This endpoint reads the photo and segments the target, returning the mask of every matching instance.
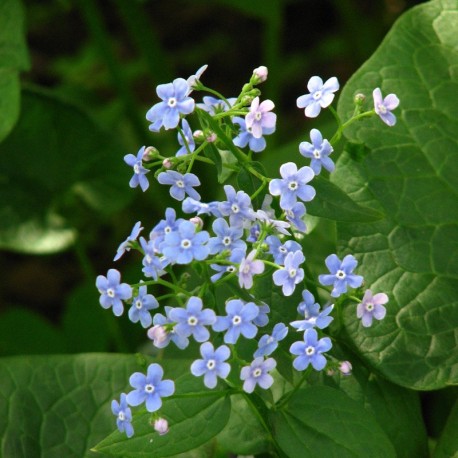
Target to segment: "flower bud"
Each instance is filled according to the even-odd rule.
[[[339,368],[341,374],[346,376],[351,375],[352,369],[352,364],[348,361],[344,361],[340,363]]]
[[[190,222],[191,222],[195,225],[198,230],[202,229],[203,225],[203,220],[199,216],[195,216],[195,217],[190,218]]]
[[[168,158],[167,158],[163,160],[162,165],[165,169],[170,169],[172,166],[173,165],[171,160]]]
[[[151,160],[159,154],[159,152],[155,147],[151,146],[148,147],[144,149],[142,160],[146,162],[147,162]]]
[[[204,141],[205,137],[203,131],[201,130],[197,130],[193,132],[193,137],[195,141],[200,142]]]
[[[164,435],[168,433],[169,429],[168,423],[166,419],[162,418],[159,418],[154,421],[154,427],[155,431],[159,433],[160,435]]]
[[[153,339],[153,344],[156,346],[161,345],[167,338],[167,332],[163,326],[159,325],[155,325],[147,331],[147,335],[152,341]]]
[[[206,140],[208,143],[212,143],[216,141],[217,137],[217,136],[214,132],[210,131],[206,133]]]
[[[360,93],[359,93],[354,96],[354,101],[355,105],[361,106],[365,101],[366,97],[364,94]]]
[[[253,71],[252,83],[255,85],[263,82],[267,80],[268,73],[268,69],[264,66],[260,66]]]

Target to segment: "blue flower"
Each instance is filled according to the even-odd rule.
[[[381,320],[385,317],[386,313],[386,309],[384,306],[388,301],[388,296],[384,293],[380,293],[373,295],[371,290],[366,290],[362,302],[358,304],[357,309],[357,317],[362,319],[362,325],[365,327],[371,327],[373,318],[377,320]]]
[[[147,285],[139,286],[139,291],[137,296],[133,298],[132,305],[128,313],[129,319],[134,323],[139,321],[144,328],[148,328],[152,323],[152,318],[149,310],[155,309],[159,307],[158,301],[156,299],[153,295],[147,293]]]
[[[352,273],[357,265],[357,260],[351,255],[346,255],[342,261],[335,254],[331,254],[326,258],[325,262],[330,272],[330,274],[319,275],[319,282],[323,285],[333,285],[333,289],[330,296],[338,297],[342,294],[347,292],[347,286],[354,288],[360,287],[363,281],[363,277]]]
[[[195,143],[192,131],[190,127],[188,122],[184,119],[182,121],[182,132],[183,133],[179,132],[177,137],[178,139],[178,143],[182,146],[175,155],[177,157],[185,155],[195,150]],[[183,138],[182,133],[184,134],[185,140]],[[187,143],[187,148],[186,146]]]
[[[220,202],[219,209],[223,216],[229,216],[231,226],[242,225],[246,221],[251,221],[255,219],[255,215],[252,207],[251,200],[248,194],[243,191],[236,192],[233,186],[229,185],[225,185],[224,188],[226,195],[227,201]]]
[[[210,214],[216,217],[221,217],[222,215],[218,208],[219,202],[214,201],[207,203],[203,203],[197,200],[188,197],[183,200],[182,207],[183,212],[188,214],[195,213],[198,215],[205,214]]]
[[[272,179],[269,185],[269,193],[275,196],[280,196],[280,207],[285,210],[289,210],[293,208],[296,203],[298,198],[304,201],[311,201],[315,196],[315,189],[311,186],[306,184],[315,177],[313,170],[307,166],[301,167],[298,171],[296,164],[292,162],[284,163],[280,168],[280,173],[283,179]]]
[[[188,337],[192,335],[197,342],[204,342],[208,340],[210,336],[210,334],[206,326],[214,324],[216,320],[216,316],[214,311],[210,309],[202,309],[203,305],[202,301],[199,297],[191,296],[188,301],[185,309],[179,307],[171,309],[169,313],[169,318],[176,323],[174,328],[175,332],[181,336]]]
[[[260,303],[262,304],[258,306],[259,308],[259,313],[255,319],[253,321],[254,324],[259,327],[263,327],[267,325],[269,321],[269,317],[268,315],[270,311],[270,307],[266,304],[264,303]]]
[[[333,311],[333,304],[327,307],[322,311],[320,313],[320,305],[316,303],[313,295],[305,289],[302,294],[304,301],[300,303],[297,309],[299,314],[304,317],[304,319],[291,322],[290,325],[300,331],[315,327],[322,329],[326,328],[332,321],[334,317],[328,316]]]
[[[149,182],[145,175],[151,171],[147,169],[142,165],[143,154],[144,156],[145,145],[139,149],[136,157],[132,154],[128,154],[124,156],[125,163],[131,167],[133,167],[134,173],[129,183],[130,188],[136,188],[139,184],[143,192],[147,190],[149,186]]]
[[[235,344],[241,334],[248,339],[254,338],[257,332],[257,327],[252,322],[259,313],[259,308],[252,302],[244,303],[242,300],[234,299],[227,302],[226,307],[227,316],[218,316],[213,328],[216,332],[227,331],[224,337],[224,342],[230,344]]]
[[[316,329],[307,329],[304,333],[304,341],[295,342],[290,346],[290,351],[293,355],[297,355],[293,362],[293,367],[299,371],[305,370],[310,363],[314,369],[318,371],[322,370],[326,365],[327,359],[321,354],[328,351],[333,347],[329,337],[325,337],[318,340],[318,335]]]
[[[290,226],[290,224],[286,222],[281,220],[276,220],[272,218],[276,215],[271,216],[267,211],[260,209],[255,212],[256,219],[264,223],[267,228],[272,228],[278,233],[286,235],[292,235],[287,230]]]
[[[265,266],[262,260],[253,260],[256,255],[256,250],[252,250],[249,255],[240,262],[239,271],[239,283],[240,287],[244,288],[249,289],[253,286],[253,275],[260,274],[264,272]]]
[[[250,229],[249,234],[246,240],[253,243],[257,241],[259,238],[261,231],[261,229],[260,224],[256,223],[250,227]]]
[[[282,291],[285,296],[289,296],[293,294],[296,285],[302,281],[304,277],[304,270],[298,266],[303,262],[304,262],[305,258],[301,250],[288,253],[284,261],[285,265],[284,268],[276,270],[273,274],[273,281],[278,286],[282,286]]]
[[[268,236],[265,240],[269,248],[269,253],[273,256],[275,264],[283,265],[286,257],[288,253],[296,251],[301,250],[301,245],[293,240],[289,240],[283,244],[278,237],[274,236]]]
[[[198,82],[200,82],[200,78],[205,71],[208,67],[208,65],[203,65],[198,69],[194,75],[192,75],[187,79],[188,89],[187,95],[189,95],[197,86]]]
[[[158,251],[161,242],[163,242],[165,235],[172,232],[176,231],[181,223],[186,220],[180,218],[176,219],[176,211],[172,208],[167,208],[165,214],[165,219],[160,221],[152,230],[150,233],[150,239],[154,246],[154,249]]]
[[[284,339],[288,333],[288,328],[282,323],[277,323],[273,329],[272,335],[263,335],[258,343],[258,348],[254,354],[255,358],[269,355],[273,353],[278,346],[278,342]]]
[[[140,243],[144,253],[144,256],[142,260],[143,267],[142,271],[146,277],[151,277],[156,280],[165,273],[163,269],[167,266],[167,261],[158,256],[154,244],[151,240],[147,242],[142,236],[140,239]]]
[[[209,239],[208,246],[210,250],[210,254],[214,254],[219,253],[225,250],[230,250],[239,249],[246,250],[246,243],[242,240],[240,240],[243,235],[243,228],[239,226],[233,227],[229,226],[224,218],[218,218],[213,222],[212,227],[217,237],[213,237]]]
[[[275,106],[271,100],[266,100],[259,104],[259,97],[255,97],[251,104],[250,109],[245,118],[246,128],[256,138],[261,138],[263,134],[263,129],[275,129],[276,119],[277,115],[270,112]]]
[[[130,243],[136,240],[138,236],[143,229],[143,227],[141,227],[141,223],[139,220],[134,226],[132,230],[130,235],[119,245],[116,256],[114,257],[114,261],[116,261],[120,259],[125,252],[126,251],[130,251]]]
[[[395,94],[388,94],[383,100],[382,94],[380,88],[376,88],[373,92],[374,106],[375,111],[380,118],[389,126],[395,125],[396,121],[396,117],[391,111],[398,107],[400,102],[398,98]]]
[[[328,107],[332,102],[334,98],[334,94],[339,88],[339,84],[337,78],[333,77],[327,80],[324,84],[321,78],[317,76],[312,76],[308,82],[307,87],[310,92],[311,93],[300,96],[297,100],[297,108],[305,108],[305,116],[313,118],[318,116],[322,108]]]
[[[240,379],[244,381],[243,390],[248,393],[252,393],[257,385],[264,389],[267,389],[271,387],[274,381],[272,376],[268,373],[276,367],[276,362],[273,358],[269,358],[264,361],[264,357],[258,357],[248,366],[242,367]]]
[[[209,254],[209,249],[206,244],[209,238],[208,232],[204,231],[196,232],[196,226],[189,221],[182,221],[177,230],[169,233],[165,235],[164,240],[160,245],[161,250],[166,259],[170,262],[175,262],[179,264],[188,264],[193,260],[205,260]]]
[[[128,438],[132,437],[134,433],[133,427],[131,423],[132,417],[131,409],[128,407],[125,393],[122,393],[120,399],[119,403],[115,400],[112,401],[111,408],[113,414],[117,417],[116,421],[118,430],[121,432],[125,432]]]
[[[310,133],[310,138],[313,143],[305,142],[301,142],[299,146],[300,155],[311,159],[311,163],[310,166],[317,176],[321,171],[322,166],[331,173],[334,170],[335,166],[333,161],[328,156],[333,152],[333,148],[327,139],[323,139],[322,135],[318,129],[312,129]]]
[[[243,148],[249,145],[249,149],[255,153],[260,152],[264,150],[266,146],[266,141],[263,136],[259,138],[254,137],[251,131],[251,129],[247,129],[245,119],[238,117],[234,117],[231,121],[239,126],[239,131],[237,136],[233,139],[233,143],[238,147]],[[275,131],[275,127],[271,128],[265,128],[265,126],[262,130],[262,135],[270,135]]]
[[[211,96],[206,96],[202,98],[203,102],[196,105],[201,109],[213,115],[219,113],[228,111],[234,104],[237,99],[235,98],[227,98],[227,102],[221,99],[216,98]]]
[[[306,225],[304,221],[303,222],[303,217],[306,212],[305,205],[301,202],[296,202],[291,209],[285,211],[286,218],[301,232],[306,232]]]
[[[160,326],[164,330],[166,330],[166,334],[165,338],[161,337],[158,341],[154,339],[154,332],[149,332],[155,329],[152,327],[148,332],[148,336],[154,341],[154,345],[158,348],[163,348],[167,346],[170,341],[174,342],[176,346],[180,349],[186,348],[189,344],[189,340],[188,338],[177,333],[174,328],[170,329],[171,325],[175,323],[169,316],[169,315],[173,307],[165,306],[164,308],[166,316],[159,313],[156,313],[153,318],[153,323],[155,326]]]
[[[211,264],[210,266],[212,269],[217,271],[217,273],[213,275],[210,279],[213,283],[217,281],[226,273],[232,273],[238,270],[235,265],[225,265]],[[229,261],[235,264],[239,264],[245,256],[245,250],[239,249],[234,249],[230,255]]]
[[[127,403],[132,406],[137,406],[145,402],[146,408],[148,412],[154,412],[160,409],[162,405],[162,397],[167,397],[172,395],[175,390],[175,386],[173,380],[162,380],[163,374],[163,368],[158,364],[154,363],[149,365],[146,376],[144,374],[137,372],[130,376],[129,381],[134,390],[127,394]]]
[[[96,282],[96,286],[101,295],[99,301],[102,307],[106,309],[113,307],[113,312],[115,316],[121,316],[124,310],[123,301],[132,297],[132,287],[126,283],[120,283],[121,275],[119,271],[115,269],[109,269],[106,277],[102,275],[97,276]]]
[[[168,170],[165,172],[161,172],[158,176],[158,181],[160,184],[171,185],[170,191],[170,195],[177,200],[182,201],[185,197],[186,194],[196,200],[200,200],[201,197],[197,191],[192,188],[195,186],[199,186],[200,182],[197,176],[191,173],[187,173],[184,175],[178,172],[172,170]]]
[[[154,132],[159,131],[163,127],[166,129],[172,129],[177,127],[179,123],[181,114],[186,115],[192,113],[195,107],[195,103],[193,99],[188,96],[189,92],[189,87],[187,81],[182,78],[177,78],[171,83],[158,85],[156,89],[157,95],[163,101],[156,104],[147,111],[146,119],[152,123],[148,129]]]
[[[204,382],[205,386],[211,389],[215,388],[217,384],[217,377],[226,379],[230,371],[230,365],[225,362],[230,356],[230,350],[226,345],[222,345],[215,350],[213,346],[210,342],[206,342],[201,345],[200,350],[203,359],[199,359],[193,362],[191,366],[191,373],[195,376],[199,376],[204,375]]]

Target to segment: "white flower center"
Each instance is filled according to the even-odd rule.
[[[183,239],[181,242],[181,247],[184,249],[189,249],[192,245],[191,241],[188,239]]]
[[[180,188],[184,188],[185,186],[184,182],[181,180],[177,180],[175,184]]]
[[[314,354],[315,352],[315,348],[313,346],[309,346],[307,347],[306,347],[305,351],[306,355],[310,356]]]
[[[261,368],[257,368],[253,370],[252,374],[254,378],[257,378],[261,376],[262,374],[262,370]]]
[[[378,111],[382,114],[386,114],[388,110],[387,109],[383,104],[378,104]]]
[[[346,273],[344,271],[340,270],[338,270],[335,275],[339,279],[344,279],[346,277]]]
[[[170,226],[166,226],[164,229],[164,233],[167,234],[171,232],[172,232],[172,230]]]
[[[188,325],[192,326],[196,326],[198,323],[198,319],[194,316],[190,316],[187,321]]]
[[[293,278],[296,276],[297,272],[297,270],[293,268],[292,267],[289,271],[289,275],[292,279]]]
[[[226,271],[231,273],[236,271],[236,267],[234,266],[228,266],[226,270]]]
[[[112,298],[115,297],[115,293],[113,289],[112,288],[108,288],[106,292],[107,295]]]
[[[236,204],[232,204],[231,207],[232,212],[234,213],[238,213],[240,210],[239,206]]]
[[[236,315],[232,318],[232,322],[234,326],[237,326],[241,324],[242,320],[240,316]]]
[[[124,411],[120,411],[118,414],[118,416],[119,420],[123,421],[125,420],[125,416]]]
[[[287,249],[283,246],[281,246],[280,248],[279,246],[279,251],[284,254],[285,253],[287,253]]]
[[[151,394],[155,391],[155,387],[151,384],[146,384],[144,389],[146,393]]]
[[[271,336],[269,336],[266,342],[268,344],[272,344],[270,343],[274,342],[275,339]]]
[[[142,301],[139,299],[138,298],[135,302],[135,306],[137,309],[141,309],[143,304],[142,305]]]
[[[176,106],[177,105],[177,101],[175,97],[170,97],[167,102],[168,106],[172,108]]]
[[[228,246],[232,243],[230,242],[232,242],[230,237],[229,236],[225,236],[227,237],[224,237],[222,241],[223,245]]]
[[[298,187],[298,183],[295,181],[290,181],[292,182],[288,183],[288,188],[293,191],[297,189]]]
[[[260,121],[262,118],[262,113],[259,111],[258,110],[255,114],[255,119],[256,121]]]
[[[145,257],[145,260],[147,264],[151,264],[152,260],[151,256],[148,253]]]
[[[322,91],[316,91],[313,95],[313,97],[315,100],[319,100],[322,96]]]
[[[321,158],[321,154],[319,150],[315,149],[314,148],[313,155],[316,159],[320,159]]]
[[[216,361],[213,359],[211,359],[207,361],[206,366],[208,370],[212,370],[214,369],[216,365]]]
[[[375,307],[373,303],[371,302],[367,302],[365,305],[366,312],[367,311],[369,312],[373,311]]]
[[[133,169],[135,174],[139,174],[140,172],[140,167],[139,163],[135,163],[133,167]]]
[[[250,266],[249,264],[245,264],[242,270],[242,273],[247,274],[250,272]]]

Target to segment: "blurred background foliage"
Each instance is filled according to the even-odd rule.
[[[306,92],[306,83],[312,75],[337,76],[342,86],[355,70],[373,53],[399,14],[421,1],[407,0],[175,0],[166,2],[153,0],[47,0],[24,0],[21,8],[18,0],[3,0],[1,20],[5,26],[0,33],[0,67],[21,71],[20,112],[11,115],[11,126],[3,125],[7,134],[0,147],[0,355],[93,351],[135,351],[144,340],[144,331],[127,320],[117,320],[99,307],[95,278],[113,266],[112,259],[119,243],[124,240],[137,220],[141,220],[147,232],[160,219],[169,200],[167,192],[153,184],[146,193],[127,187],[131,172],[123,161],[124,154],[135,153],[143,145],[152,145],[172,156],[178,148],[174,133],[151,134],[144,114],[157,100],[155,85],[193,74],[203,64],[210,65],[202,80],[227,96],[236,96],[256,66],[267,65],[270,79],[261,87],[263,97],[275,100],[278,119],[276,135],[268,138],[268,148],[260,158],[272,174],[288,155],[293,159],[299,141],[306,139],[312,126],[330,134],[334,127],[330,113],[325,111],[317,121],[306,120],[295,104],[296,97]],[[325,222],[304,242],[323,251],[309,250],[309,261],[320,260],[333,249],[334,239],[333,223]],[[126,257],[116,265],[126,281],[137,281],[140,273],[137,257]],[[214,173],[202,168],[203,200],[213,198]],[[20,97],[13,78],[7,93],[12,99],[3,98],[2,106]],[[21,44],[21,33],[26,36],[26,47]]]

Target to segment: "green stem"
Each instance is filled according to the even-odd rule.
[[[306,369],[299,382],[296,386],[281,399],[279,401],[275,407],[279,409],[283,407],[289,400],[301,387],[306,380],[307,377],[309,373],[309,368]]]

